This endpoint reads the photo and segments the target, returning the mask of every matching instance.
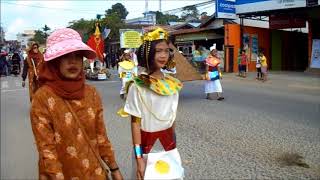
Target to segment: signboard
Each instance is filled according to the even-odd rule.
[[[236,12],[237,14],[252,13],[264,11],[277,10],[282,9],[297,8],[302,7],[306,7],[306,0],[237,0],[236,3]]]
[[[320,68],[320,39],[313,39],[312,48],[311,64],[310,67],[313,68]]]
[[[311,7],[315,6],[320,5],[320,0],[306,0],[307,2],[307,7]]]
[[[123,48],[139,48],[142,43],[141,37],[142,35],[142,30],[140,29],[121,29],[119,30],[120,34],[120,47]]]
[[[277,29],[294,28],[301,28],[306,27],[306,20],[303,18],[296,17],[292,17],[287,15],[270,15],[269,18],[269,28],[272,29]]]
[[[216,16],[217,18],[232,19],[236,19],[236,17],[235,0],[216,0],[216,4],[215,2],[216,8]]]
[[[258,36],[257,34],[253,34],[252,36],[251,34],[251,44],[252,42],[251,47],[252,51],[251,52],[251,61],[256,61],[258,56],[259,47],[258,40]]]

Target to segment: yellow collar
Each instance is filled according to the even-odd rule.
[[[127,70],[132,70],[130,69],[134,68],[135,65],[133,64],[135,63],[130,60],[125,60],[120,62],[119,61],[119,66]]]

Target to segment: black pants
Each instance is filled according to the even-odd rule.
[[[257,68],[257,78],[262,78],[262,74],[261,67]]]

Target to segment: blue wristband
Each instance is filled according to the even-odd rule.
[[[143,153],[142,154],[142,149],[140,145],[136,144],[135,146],[134,144],[134,150],[136,157],[137,158],[141,158]]]

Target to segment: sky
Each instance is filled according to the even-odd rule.
[[[122,3],[129,12],[127,19],[141,17],[145,9],[145,0],[101,0],[97,1],[81,0],[67,0],[63,1],[53,0],[48,1],[40,0],[1,0],[1,25],[5,31],[5,40],[12,40],[16,39],[16,34],[21,33],[25,30],[37,30],[42,28],[45,24],[51,28],[51,30],[68,26],[68,23],[74,20],[78,20],[82,18],[87,19],[95,19],[97,14],[105,15],[105,10],[109,9],[113,4]],[[162,0],[162,11],[164,11],[208,1],[209,0]],[[159,11],[159,0],[148,0],[148,10],[153,11]],[[198,8],[199,12],[207,12],[210,16],[214,11],[214,5],[212,4]]]

